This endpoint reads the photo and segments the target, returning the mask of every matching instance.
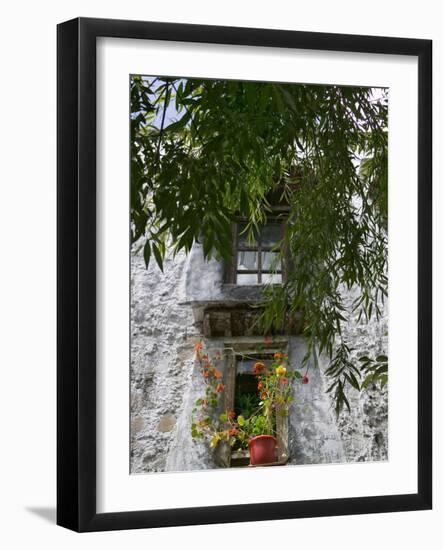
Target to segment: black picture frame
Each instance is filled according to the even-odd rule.
[[[58,187],[57,336],[57,425],[57,524],[79,532],[294,518],[431,509],[432,503],[432,354],[432,208],[432,151],[432,44],[430,40],[366,36],[149,22],[79,18],[58,25],[57,174]],[[418,490],[416,494],[252,504],[112,513],[96,513],[96,506],[96,237],[96,41],[97,37],[107,37],[288,48],[349,52],[408,55],[418,57],[418,384]]]

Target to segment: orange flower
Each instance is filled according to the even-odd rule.
[[[266,392],[263,392],[260,396],[260,398],[262,401],[266,399],[268,396]]]
[[[274,359],[278,360],[283,358],[283,354],[280,352],[276,352],[274,355]]]
[[[229,430],[229,435],[231,436],[235,436],[238,432],[239,431],[235,428],[233,428]]]
[[[209,377],[209,373],[207,370],[203,372],[203,376],[204,378],[208,378]]]
[[[200,342],[199,342],[195,344],[194,349],[195,352],[199,352],[203,347],[203,344]]]
[[[218,369],[214,368],[213,373],[213,375],[216,377],[214,378],[220,379],[222,375],[220,371]]]
[[[256,362],[254,365],[253,371],[252,371],[254,375],[260,374],[262,372],[266,370],[266,366],[265,365],[263,362]]]
[[[261,381],[260,381],[257,386],[257,387],[259,390],[262,389],[263,385]]]
[[[221,393],[225,388],[225,385],[221,383],[220,383],[216,386],[215,390],[217,393]]]
[[[229,411],[227,415],[229,419],[234,419],[236,415],[235,411]]]
[[[289,382],[288,378],[284,377],[280,377],[279,380],[280,383],[283,384],[287,384]]]

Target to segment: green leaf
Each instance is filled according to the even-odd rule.
[[[163,259],[161,253],[159,249],[155,243],[154,244],[153,242],[152,247],[157,264],[161,271],[163,272]]]
[[[361,385],[362,388],[366,388],[374,381],[374,377],[373,374],[371,374],[366,377]]]
[[[387,364],[382,364],[381,366],[377,366],[377,367],[374,372],[374,376],[378,376],[382,374],[384,374],[388,372],[388,368]]]
[[[348,400],[345,394],[344,393],[343,391],[342,394],[342,398],[349,412],[351,411],[350,405]]]
[[[176,132],[184,129],[186,125],[189,121],[191,118],[191,114],[187,111],[179,120],[171,124],[163,130],[165,131],[163,132]]]
[[[146,241],[143,248],[143,255],[145,263],[146,269],[148,268],[151,254],[151,249],[149,240],[146,240]]]
[[[348,371],[348,372],[346,375],[347,380],[348,380],[352,387],[353,387],[358,391],[360,390],[360,386],[358,381],[352,371]]]

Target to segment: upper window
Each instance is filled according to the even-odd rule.
[[[278,284],[283,282],[283,271],[278,244],[281,242],[283,226],[282,221],[274,220],[263,225],[260,229],[255,231],[252,239],[248,239],[247,224],[241,222],[237,223],[234,234],[233,259],[233,264],[231,267],[231,273],[230,282],[240,285],[271,284]]]

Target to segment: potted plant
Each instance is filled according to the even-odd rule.
[[[259,400],[254,409],[247,407],[248,415],[241,414],[236,415],[235,411],[224,411],[220,412],[219,399],[225,388],[220,370],[215,366],[222,356],[218,353],[213,361],[209,360],[208,354],[204,352],[201,344],[197,344],[196,349],[197,358],[200,365],[200,370],[206,385],[204,396],[196,400],[191,429],[193,438],[207,437],[211,448],[215,448],[221,443],[238,448],[249,449],[251,466],[276,462],[277,438],[276,440],[277,416],[287,416],[292,400],[292,383],[296,380],[306,384],[307,375],[303,376],[297,371],[290,371],[288,367],[288,357],[280,352],[275,353],[272,361],[268,366],[262,361],[257,361],[254,366],[253,374],[256,378],[258,396]]]
[[[244,420],[244,431],[246,435],[250,458],[250,465],[256,465],[276,462],[277,441],[274,427],[267,417],[262,414],[258,414]]]
[[[278,416],[287,416],[292,399],[292,382],[296,379],[302,379],[301,374],[297,371],[289,371],[287,364],[288,357],[281,352],[277,352],[268,368],[264,362],[259,361],[255,363],[253,372],[257,380],[257,387],[260,398],[258,415],[254,415],[247,421],[250,425],[248,445],[250,456],[250,463],[253,465],[271,463],[276,461],[277,440],[276,436]]]

